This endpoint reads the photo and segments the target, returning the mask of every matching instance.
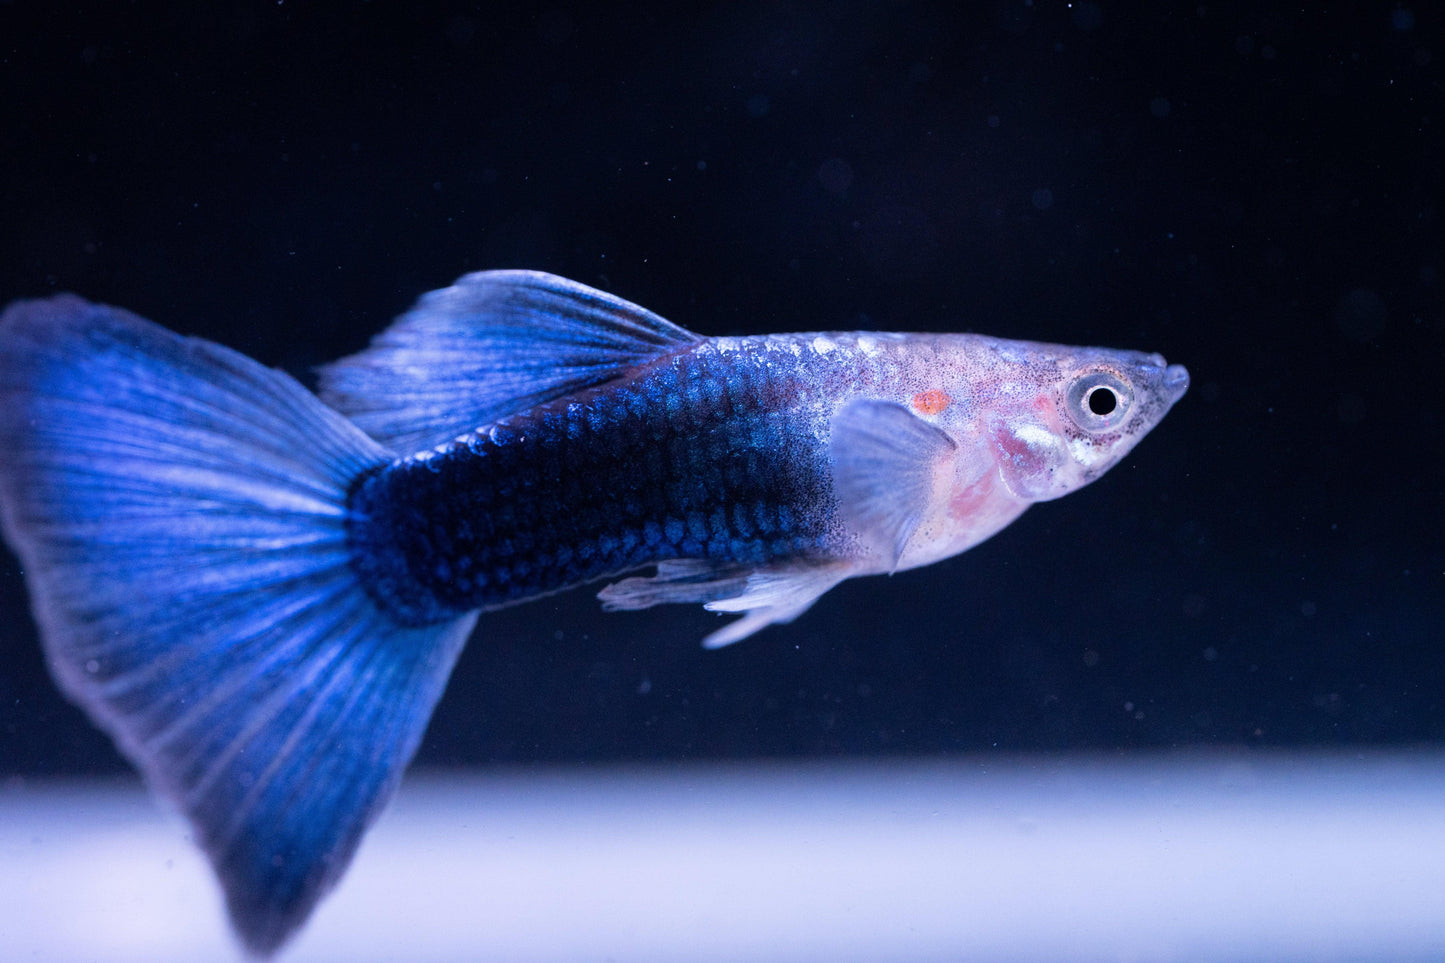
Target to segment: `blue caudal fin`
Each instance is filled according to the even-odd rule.
[[[368,824],[392,792],[417,744],[474,617],[423,628],[396,627],[366,596],[349,565],[345,525],[346,491],[359,474],[386,462],[390,454],[287,377],[215,344],[181,337],[123,311],[64,296],[11,305],[0,318],[0,496],[5,536],[22,561],[52,672],[61,686],[186,815],[220,876],[234,924],[250,950],[265,955],[284,942],[343,872]]]
[[[321,398],[382,443],[406,455],[442,444],[478,427],[531,406],[615,379],[635,366],[698,341],[699,337],[632,303],[574,281],[537,271],[501,270],[467,274],[451,286],[428,293],[362,352],[321,369]]]

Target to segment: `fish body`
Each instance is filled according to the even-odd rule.
[[[339,877],[409,760],[477,614],[597,580],[609,610],[685,601],[740,615],[704,640],[721,646],[795,617],[842,579],[922,566],[978,545],[1036,502],[1056,498],[1097,478],[1155,426],[1188,386],[1187,372],[1155,355],[961,335],[840,332],[705,339],[607,293],[534,271],[476,273],[426,297],[362,352],[322,370],[320,401],[291,379],[212,343],[181,337],[129,313],[67,296],[10,305],[0,324],[0,521],[23,566],[55,679],[187,817],[221,878],[234,924],[249,950],[269,954],[290,936]]]
[[[708,637],[720,645],[788,615],[843,578],[918,567],[958,553],[999,531],[1033,502],[1065,493],[1099,475],[1161,417],[1183,388],[1183,373],[1156,356],[1010,341],[980,336],[830,332],[696,340],[666,351],[604,384],[536,405],[387,466],[362,481],[350,505],[358,562],[371,595],[401,621],[417,625],[496,607],[660,563],[662,574],[603,590],[612,608],[634,608],[660,601],[701,601],[727,611],[747,600],[746,579],[763,575],[770,591],[756,618]],[[1105,432],[1089,432],[1068,421],[1070,380],[1104,373],[1126,383],[1134,413]]]

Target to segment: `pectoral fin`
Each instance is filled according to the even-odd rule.
[[[865,546],[896,568],[911,538],[936,497],[957,446],[944,431],[900,405],[880,400],[855,400],[839,410],[833,421],[830,447],[833,464],[834,489],[844,521],[854,529]]]

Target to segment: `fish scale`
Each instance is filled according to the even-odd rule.
[[[355,565],[371,597],[405,624],[420,625],[455,617],[458,612],[501,606],[662,561],[687,558],[740,566],[824,556],[836,538],[826,506],[828,464],[820,450],[790,443],[817,413],[806,401],[820,380],[791,350],[725,354],[709,344],[665,358],[623,384],[551,402],[474,432],[435,452],[389,465],[363,479],[350,496],[348,527]]]

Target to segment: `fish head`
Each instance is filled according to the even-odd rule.
[[[1028,501],[1050,500],[1074,491],[1102,475],[1153,429],[1188,388],[1189,374],[1182,365],[1168,365],[1162,355],[1120,350],[1014,343],[1009,351],[1000,353],[999,389],[984,429],[997,461],[998,478],[1015,498]]]
[[[882,398],[851,398],[833,415],[831,445],[840,512],[880,564],[878,571],[895,571],[927,564],[971,548],[1002,529],[1034,502],[1059,498],[1101,476],[1148,433],[1188,389],[1188,371],[1156,354],[1006,340],[976,335],[946,335],[928,339],[896,339],[894,370],[902,374]]]

